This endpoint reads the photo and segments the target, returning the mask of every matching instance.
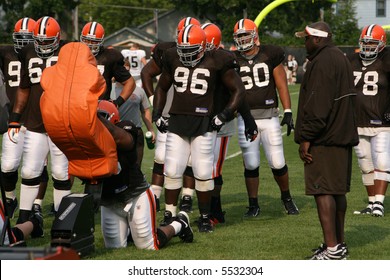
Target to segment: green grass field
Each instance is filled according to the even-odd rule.
[[[298,145],[293,142],[293,135],[284,136],[285,155],[289,170],[291,192],[301,213],[296,216],[289,216],[285,214],[280,199],[280,192],[263,155],[261,160],[260,175],[259,201],[261,209],[260,217],[255,220],[243,220],[242,217],[248,204],[243,174],[243,164],[236,136],[233,137],[229,147],[228,158],[225,162],[223,172],[224,183],[222,193],[222,200],[223,208],[226,212],[226,223],[217,225],[213,233],[202,234],[198,232],[195,222],[198,216],[197,202],[195,197],[194,204],[194,211],[190,216],[194,232],[194,242],[190,244],[182,243],[179,238],[175,238],[164,248],[158,251],[145,251],[136,249],[133,244],[123,249],[105,249],[100,227],[100,216],[96,215],[95,252],[83,258],[93,260],[122,260],[131,259],[144,260],[148,259],[159,260],[179,259],[192,260],[301,260],[310,255],[311,249],[317,247],[322,241],[322,232],[318,219],[314,199],[304,194],[303,164],[298,155]],[[353,171],[351,191],[348,195],[348,207],[346,219],[346,240],[350,253],[349,259],[356,260],[390,260],[390,226],[389,217],[377,218],[369,216],[359,216],[353,215],[353,210],[359,210],[366,206],[366,193],[362,184],[356,158]],[[30,247],[45,247],[50,245],[50,230],[53,217],[47,215],[52,201],[52,182],[50,182],[44,205],[45,223],[45,237],[26,241]],[[151,177],[153,162],[153,151],[146,148],[143,163],[143,170],[149,181]],[[290,86],[294,117],[296,113],[299,85]],[[81,192],[80,182],[76,179],[74,187],[74,192]],[[385,202],[385,208],[390,210],[390,203],[388,198]],[[158,213],[158,222],[162,219],[163,211]]]

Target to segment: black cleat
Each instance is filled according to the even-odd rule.
[[[190,223],[188,215],[185,211],[180,211],[177,216],[177,220],[182,226],[181,230],[178,234],[178,235],[183,242],[187,243],[191,243],[193,240],[193,231],[190,225]]]
[[[180,203],[179,207],[180,211],[184,211],[188,213],[192,213],[192,197],[188,195],[184,195],[181,200]]]
[[[164,213],[164,217],[160,224],[160,226],[166,226],[170,224],[174,219],[172,216],[172,213],[169,211],[165,210]]]
[[[367,206],[363,209],[359,211],[354,211],[353,214],[358,215],[371,215],[372,213],[374,203],[373,202],[369,202]]]
[[[51,203],[50,208],[50,212],[49,210],[48,215],[53,216],[57,215],[56,214],[55,207],[54,208],[54,203]]]
[[[260,207],[258,206],[251,206],[247,207],[248,209],[248,211],[244,214],[244,218],[254,218],[259,216],[260,212]]]
[[[214,231],[214,228],[209,214],[201,214],[198,221],[198,226],[199,232],[209,233]]]
[[[299,211],[292,198],[290,197],[291,198],[283,199],[282,202],[283,203],[286,213],[289,215],[298,215],[299,213]]]
[[[37,238],[44,237],[44,233],[43,228],[44,230],[43,223],[43,218],[41,206],[38,204],[33,204],[30,220],[33,224],[33,230],[31,233],[31,237],[33,238]]]
[[[312,255],[311,260],[346,260],[347,258],[347,249],[345,243],[341,243],[343,244],[338,244],[336,249],[335,251],[331,251],[327,248],[326,247],[321,250],[317,250],[317,253],[313,254],[313,257]]]
[[[18,203],[17,198],[14,199],[10,198],[6,198],[6,201],[5,206],[7,210],[8,217],[12,219],[16,210],[18,207]]]

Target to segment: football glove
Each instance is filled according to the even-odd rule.
[[[157,119],[155,123],[158,130],[162,133],[166,133],[168,129],[169,121],[168,123],[169,119],[169,118],[161,116],[161,117]]]
[[[246,140],[252,142],[257,138],[258,134],[258,128],[256,123],[251,114],[249,117],[243,118],[245,126],[245,136]]]
[[[283,125],[287,125],[287,136],[289,136],[290,135],[292,130],[294,130],[294,126],[292,114],[291,110],[285,110],[283,118],[280,125],[283,126]]]
[[[387,123],[390,123],[390,112],[386,112],[385,114],[384,112],[384,118]]]
[[[214,116],[211,122],[211,125],[214,131],[215,129],[218,133],[222,127],[225,123],[224,118],[219,115],[215,115],[217,116]]]
[[[18,141],[20,131],[21,127],[21,124],[18,122],[10,122],[8,125],[8,136],[11,142],[15,143],[15,145]]]

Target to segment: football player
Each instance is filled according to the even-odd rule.
[[[119,108],[130,96],[135,88],[135,80],[124,66],[124,60],[121,53],[113,48],[104,48],[103,44],[105,32],[103,27],[100,23],[93,21],[84,25],[79,40],[87,45],[95,56],[98,65],[97,66],[100,72],[106,80],[106,91],[100,99],[109,100],[112,87],[112,78],[115,78],[115,81],[121,83],[123,86],[122,90],[118,98],[113,101]]]
[[[35,26],[33,35],[34,43],[26,46],[19,51],[20,67],[20,84],[16,92],[16,97],[12,112],[9,118],[9,122],[8,137],[11,142],[18,143],[21,127],[21,118],[23,113],[25,113],[24,125],[26,129],[24,137],[23,160],[21,171],[22,183],[21,181],[20,202],[18,224],[27,221],[30,215],[34,200],[37,196],[40,182],[40,176],[44,168],[49,151],[51,158],[51,167],[54,189],[53,195],[55,211],[57,211],[62,198],[70,193],[71,183],[68,173],[68,162],[66,157],[50,139],[47,134],[43,123],[40,108],[40,98],[43,92],[40,82],[41,75],[44,69],[53,65],[57,62],[59,50],[64,43],[60,38],[60,27],[57,21],[53,17],[45,16],[38,20]]]
[[[298,214],[299,212],[290,194],[289,187],[288,167],[285,161],[283,146],[283,140],[280,126],[287,124],[287,135],[290,135],[293,125],[293,121],[291,109],[291,102],[287,84],[286,74],[282,64],[286,55],[280,47],[260,44],[257,27],[253,21],[248,19],[241,19],[234,26],[233,38],[237,49],[234,53],[240,66],[240,75],[246,90],[246,99],[258,126],[259,136],[252,142],[248,142],[245,137],[244,120],[238,115],[238,130],[239,144],[242,151],[245,171],[244,175],[249,201],[248,211],[243,216],[248,217],[257,217],[260,212],[258,198],[260,154],[259,147],[262,145],[270,167],[281,192],[281,199],[287,214]],[[279,121],[278,96],[278,92],[284,111],[284,116],[280,125]]]
[[[9,107],[9,111],[11,111],[15,102],[16,90],[20,82],[20,72],[21,64],[17,55],[20,50],[26,45],[33,42],[33,34],[36,21],[30,18],[26,17],[17,21],[14,28],[13,37],[13,45],[5,46],[0,46],[0,67],[4,75],[4,79],[7,96],[10,102]],[[18,143],[11,142],[6,132],[3,136],[2,141],[1,172],[2,184],[4,187],[6,194],[5,206],[7,210],[8,215],[12,218],[16,209],[18,204],[15,191],[18,178],[18,169],[20,165],[23,148],[25,127],[22,127]],[[21,123],[24,123],[24,114],[21,118]]]
[[[388,184],[390,180],[390,100],[389,92],[390,88],[390,53],[386,47],[386,33],[382,27],[376,24],[372,24],[364,27],[359,39],[359,52],[349,56],[355,78],[354,82],[357,95],[356,113],[359,138],[359,144],[355,146],[355,150],[362,175],[362,180],[368,195],[368,206],[362,210],[353,212],[356,214],[366,214],[380,217],[384,217],[384,207],[383,205]]]
[[[128,120],[120,121],[118,109],[110,102],[102,99],[98,104],[98,114],[103,122],[112,134],[117,144],[117,152],[118,160],[122,168],[118,174],[104,179],[103,184],[101,207],[101,223],[105,246],[108,248],[115,248],[126,247],[129,234],[137,248],[142,249],[157,250],[163,247],[173,236],[179,236],[183,242],[189,243],[193,241],[193,234],[188,215],[184,212],[179,212],[176,219],[167,226],[156,228],[156,208],[154,195],[150,186],[146,181],[144,176],[137,162],[137,139],[139,136],[138,130],[134,124]]]
[[[162,73],[163,64],[162,57],[166,50],[176,46],[176,41],[170,42],[161,42],[154,46],[151,54],[151,58],[142,70],[141,73],[142,84],[147,95],[153,105],[153,93],[154,95],[153,79]],[[159,199],[162,192],[164,181],[164,175],[163,175],[165,155],[166,133],[157,132],[155,150],[154,162],[151,186],[156,197],[157,211],[160,211],[160,204]],[[188,212],[192,212],[192,200],[194,183],[192,169],[187,167],[183,177],[183,185],[188,187],[183,192],[183,196],[180,205],[180,210]],[[176,31],[175,38],[184,26],[191,24],[200,25],[200,22],[196,19],[192,17],[185,17],[179,21]],[[169,118],[169,110],[171,105],[173,94],[173,88],[171,88],[168,93],[167,97],[167,101],[162,114],[165,118]],[[167,220],[162,224],[167,224],[174,214],[175,216],[176,210],[171,209],[169,212],[163,213]],[[177,202],[174,204],[176,209]]]
[[[177,47],[166,50],[163,59],[163,70],[155,92],[153,118],[158,129],[162,132],[167,132],[165,163],[164,167],[166,204],[174,204],[180,192],[181,180],[190,156],[195,182],[195,189],[197,193],[200,216],[198,226],[200,232],[210,232],[214,230],[210,220],[210,206],[211,192],[214,188],[213,174],[214,148],[217,131],[228,121],[234,119],[234,113],[243,101],[245,92],[243,85],[235,69],[237,65],[233,56],[225,51],[206,52],[206,34],[200,26],[189,24],[179,32],[177,39]],[[225,108],[217,115],[213,117],[213,98],[219,82],[223,83],[230,92],[231,96]],[[162,111],[164,107],[167,93],[172,84],[174,87],[174,94],[170,110],[169,127],[167,119],[162,116]]]
[[[130,66],[130,70],[129,68],[130,73],[135,80],[137,86],[142,87],[141,72],[142,69],[147,62],[146,59],[146,54],[144,50],[140,49],[140,47],[138,43],[133,43],[130,49],[126,49],[121,51],[121,52],[123,56],[128,62]]]

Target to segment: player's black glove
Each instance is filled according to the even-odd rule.
[[[246,140],[252,142],[257,138],[258,134],[258,128],[256,123],[252,115],[247,115],[249,116],[242,116],[244,121],[245,127],[245,134]]]
[[[169,118],[161,116],[161,117],[156,120],[155,123],[158,130],[162,133],[166,133],[168,129],[169,122]]]
[[[222,127],[226,122],[231,120],[233,119],[232,115],[233,115],[230,109],[224,109],[222,112],[213,117],[213,118],[211,121],[211,127],[218,132],[219,132]]]
[[[386,112],[385,114],[384,112],[384,118],[387,123],[390,123],[390,112]]]
[[[287,126],[287,136],[289,136],[290,135],[292,130],[294,130],[294,126],[292,114],[291,110],[286,109],[284,113],[284,115],[280,125],[282,126],[286,124]]]
[[[113,100],[113,102],[116,106],[118,109],[125,101],[121,96],[117,96],[119,97],[115,100]]]

